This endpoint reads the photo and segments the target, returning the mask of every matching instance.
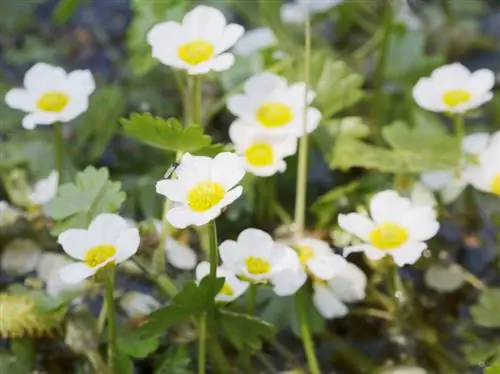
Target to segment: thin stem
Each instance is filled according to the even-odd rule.
[[[210,269],[209,278],[210,286],[209,288],[211,296],[211,302],[207,312],[210,323],[213,324],[215,321],[215,308],[216,286],[216,274],[218,262],[217,232],[215,221],[214,219],[208,223],[209,249],[209,255]]]
[[[199,334],[198,347],[198,374],[205,374],[206,370],[206,352],[207,330],[207,314],[203,313],[201,317],[198,330]]]
[[[54,145],[53,143],[54,153],[54,162],[55,168],[58,173],[59,179],[59,185],[64,178],[63,171],[64,173],[63,164],[63,153],[64,141],[62,133],[61,124],[60,122],[55,122],[53,125],[53,137]]]
[[[461,144],[463,138],[465,134],[465,129],[464,116],[460,114],[456,114],[453,118],[453,122],[455,134]]]
[[[99,313],[98,320],[98,332],[100,336],[101,334],[104,329],[106,323],[107,313],[107,304],[104,300],[101,306],[101,309]]]
[[[247,314],[252,315],[252,317],[255,313],[257,294],[257,289],[256,285],[251,283],[248,290],[247,301]]]
[[[303,120],[302,125],[302,136],[299,141],[299,155],[296,188],[295,213],[295,239],[297,240],[301,238],[303,234],[305,225],[306,202],[307,192],[307,177],[308,155],[307,113],[308,111],[308,97],[310,82],[310,70],[311,48],[311,23],[309,15],[307,15],[304,25],[305,38],[304,59],[304,81],[305,85],[304,96]]]
[[[465,281],[476,289],[480,291],[484,291],[487,287],[487,285],[480,279],[472,273],[466,269],[462,267],[460,267],[462,275]]]
[[[193,80],[192,85],[193,90],[192,95],[193,104],[192,107],[192,120],[194,124],[202,126],[202,80],[201,76],[193,76],[192,79]]]
[[[300,331],[301,338],[303,343],[308,363],[309,370],[311,374],[320,374],[320,370],[315,351],[314,343],[312,337],[310,330],[309,322],[307,316],[307,308],[309,307],[306,303],[305,294],[306,296],[306,290],[303,286],[297,293],[295,297],[295,305]]]
[[[114,266],[109,266],[111,267],[106,268],[105,289],[105,293],[106,307],[108,319],[107,323],[108,339],[108,366],[111,374],[117,374],[115,369],[116,355],[116,315],[114,299]]]

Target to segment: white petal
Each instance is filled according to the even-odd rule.
[[[297,292],[307,279],[306,273],[301,268],[296,270],[288,269],[273,275],[271,282],[272,282],[273,286],[273,291],[279,296],[286,296],[291,295]]]
[[[439,97],[434,83],[431,79],[427,78],[421,78],[414,87],[412,92],[415,102],[422,108],[430,111],[439,112],[444,110],[444,106]]]
[[[174,180],[168,179],[166,180],[161,180],[156,183],[156,192],[162,195],[175,202],[186,203],[186,190],[183,184],[180,180]]]
[[[38,125],[48,125],[52,124],[61,120],[61,119],[58,113],[51,113],[35,112],[27,115],[23,118],[22,125],[24,129],[30,130],[34,129]]]
[[[89,249],[96,245],[96,244],[92,237],[87,230],[79,229],[71,229],[65,231],[59,235],[58,239],[58,243],[62,246],[64,251],[73,258],[83,260],[88,249]]]
[[[494,72],[488,69],[481,69],[476,71],[472,74],[470,78],[469,89],[473,92],[478,94],[482,94],[492,90],[495,84],[495,76]]]
[[[224,152],[219,154],[214,158],[211,173],[211,180],[221,183],[225,187],[226,191],[229,190],[239,183],[243,178],[245,174],[242,158],[234,153]]]
[[[115,214],[104,213],[95,217],[92,221],[90,225],[88,230],[89,234],[96,243],[101,244],[108,244],[115,245],[124,231],[130,229],[125,219]]]
[[[24,87],[29,90],[39,91],[43,89],[49,89],[66,81],[66,73],[64,69],[44,63],[37,63],[29,69],[26,73],[24,79]]]
[[[226,20],[222,12],[215,8],[202,5],[199,5],[185,15],[183,19],[183,25],[182,23],[183,32],[187,34],[187,38],[202,38],[211,41],[215,41],[220,39],[226,26]]]
[[[67,84],[72,88],[78,91],[79,95],[88,95],[92,94],[95,89],[95,82],[92,74],[90,70],[76,70],[68,74],[67,79]]]
[[[303,82],[298,82],[290,85],[287,89],[287,94],[295,105],[300,107],[304,107],[304,99],[306,88],[306,84]],[[307,100],[307,104],[309,104],[315,99],[316,95],[314,91],[308,90]]]
[[[358,213],[351,213],[346,215],[344,214],[339,214],[338,219],[338,224],[343,230],[355,235],[363,240],[368,241],[370,232],[372,231],[375,226],[373,222],[366,216]]]
[[[213,161],[210,157],[198,156],[193,156],[189,153],[185,153],[182,157],[179,165],[176,170],[176,174],[180,182],[184,185],[187,190],[194,186],[198,183],[202,181],[210,180],[210,177]]]
[[[237,239],[237,243],[241,251],[250,254],[254,254],[257,256],[267,258],[270,256],[275,243],[272,238],[269,234],[259,229],[252,228],[248,228],[243,231],[239,234]]]
[[[195,273],[196,281],[199,282],[207,276],[210,272],[210,263],[206,261],[201,261],[196,267]]]
[[[259,95],[272,93],[272,92],[284,89],[287,87],[287,83],[286,79],[276,74],[267,72],[263,72],[253,76],[245,82],[244,87],[245,92],[249,94]]]
[[[422,183],[432,190],[435,191],[442,189],[453,180],[453,172],[447,171],[437,171],[433,172],[427,172],[422,174],[420,180],[421,178]]]
[[[202,213],[198,213],[194,212],[187,207],[183,205],[172,208],[168,211],[166,217],[169,222],[176,228],[183,229],[191,225],[201,226],[209,222],[211,218]]]
[[[5,97],[5,100],[8,106],[12,108],[21,110],[26,112],[30,112],[34,109],[36,105],[36,101],[31,94],[27,91],[19,88],[15,88],[8,91]]]
[[[434,207],[438,204],[431,190],[426,187],[423,183],[416,182],[413,187],[411,193],[411,200],[414,205],[419,206],[429,206]]]
[[[229,24],[224,30],[221,38],[216,45],[216,53],[220,53],[225,51],[235,45],[238,40],[244,33],[244,29],[241,25],[233,24]]]
[[[134,318],[148,315],[152,312],[160,307],[160,303],[150,295],[139,292],[131,291],[124,294],[120,299],[120,305],[122,309],[126,312],[129,317]]]
[[[236,94],[229,97],[226,104],[228,109],[232,114],[236,116],[241,117],[251,116],[253,113],[252,107],[248,105],[248,96],[243,94]],[[237,121],[233,123],[239,123],[241,126],[241,122]],[[247,127],[249,126],[244,126]]]
[[[73,284],[79,283],[94,274],[95,274],[96,270],[91,268],[83,263],[75,263],[60,269],[59,274],[61,279],[64,283]]]
[[[243,191],[243,187],[241,186],[237,186],[231,190],[226,193],[225,196],[221,202],[215,208],[219,210],[219,211],[214,217],[218,216],[220,214],[220,210],[225,207],[231,204],[242,195]]]
[[[234,53],[238,55],[247,56],[266,48],[270,47],[276,44],[277,40],[273,32],[270,28],[266,27],[261,27],[246,32],[239,40],[233,49]]]
[[[334,295],[330,291],[327,287],[319,285],[314,285],[313,301],[316,307],[322,316],[326,318],[344,317],[348,312],[348,308]]]
[[[116,263],[120,263],[133,256],[137,252],[140,242],[140,238],[138,229],[134,228],[127,228],[120,232],[118,239],[116,242],[117,252],[115,258]]]
[[[286,3],[281,6],[280,12],[281,14],[281,18],[284,23],[300,23],[304,22],[306,15],[307,11],[303,7],[296,4],[290,3]]]
[[[147,34],[147,41],[151,46],[158,47],[166,45],[179,35],[182,35],[182,31],[181,26],[179,23],[172,21],[168,21],[166,22],[158,23],[151,28]]]
[[[490,180],[488,175],[482,171],[480,167],[472,167],[468,167],[465,173],[465,178],[476,188],[482,191],[489,192],[490,188]]]
[[[356,245],[345,247],[343,253],[344,257],[348,256],[350,253],[359,252],[363,252],[369,259],[374,260],[379,260],[385,256],[389,252],[382,251],[368,244],[360,244]]]
[[[224,53],[211,60],[210,63],[210,70],[212,70],[216,72],[221,72],[227,70],[233,66],[235,61],[235,56],[231,53]]]
[[[236,241],[230,240],[226,240],[220,244],[219,249],[219,253],[224,267],[228,268],[234,271],[236,271],[241,264],[244,254],[243,248]]]
[[[388,252],[393,258],[395,263],[401,267],[408,264],[409,265],[414,264],[421,257],[422,253],[428,246],[424,243],[420,243],[409,243],[397,249]]]
[[[410,240],[420,241],[424,241],[429,239],[436,235],[439,229],[439,223],[435,220],[436,214],[433,208],[429,206],[421,206],[419,207],[414,207],[403,215],[400,221],[402,226],[406,227],[409,231],[410,236]]]
[[[338,273],[329,281],[328,286],[335,296],[344,302],[352,302],[364,299],[367,282],[367,278],[363,271],[354,264],[347,262],[346,266],[343,267],[339,273]]]
[[[387,190],[378,193],[373,196],[370,202],[370,212],[373,219],[376,223],[381,224],[387,222],[398,222],[403,214],[409,210],[411,206],[411,202],[408,198],[402,197],[395,191],[391,190]]]
[[[169,262],[175,267],[179,269],[186,270],[192,270],[196,265],[197,258],[194,250],[179,243],[175,240],[169,237],[166,243],[166,255]]]
[[[447,185],[441,190],[441,195],[443,203],[447,204],[451,203],[456,200],[463,191],[467,186],[467,181],[465,177],[465,173],[464,172],[461,179],[454,179]]]
[[[443,87],[452,87],[454,88],[459,87],[463,87],[470,78],[471,74],[468,68],[463,65],[459,63],[454,63],[442,66],[434,70],[432,74],[431,73],[431,78]]]
[[[56,196],[58,187],[59,179],[58,172],[54,170],[49,174],[47,178],[43,179],[36,183],[30,196],[31,202],[35,204],[41,205],[45,204],[49,202]]]
[[[463,139],[462,145],[462,149],[464,152],[476,155],[482,152],[487,148],[490,137],[489,133],[476,133],[465,136]]]
[[[308,269],[312,274],[320,279],[325,280],[331,279],[333,276],[345,266],[347,262],[343,257],[333,254],[329,256],[319,256],[308,261],[307,266]]]
[[[249,287],[249,283],[242,281],[235,276],[235,274],[230,271],[223,269],[219,268],[217,269],[221,271],[221,275],[225,278],[225,284],[231,287],[233,293],[230,295],[219,293],[216,297],[216,301],[227,302],[232,302],[243,294]]]

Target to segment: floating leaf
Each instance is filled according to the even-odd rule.
[[[498,312],[500,309],[500,289],[496,288],[489,288],[482,293],[477,304],[471,308],[471,313],[475,323],[480,326],[494,328],[500,327],[500,313]]]
[[[121,182],[113,182],[109,180],[109,171],[105,168],[96,169],[90,165],[84,171],[77,174],[75,183],[67,183],[60,186],[57,196],[48,204],[46,211],[48,215],[58,222],[54,228],[52,233],[57,234],[69,228],[86,228],[95,216],[102,213],[112,213],[118,210],[125,199],[126,195],[121,189]]]

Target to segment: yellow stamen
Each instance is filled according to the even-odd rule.
[[[302,245],[296,247],[298,251],[300,261],[303,264],[307,263],[310,259],[314,257],[314,250],[310,247],[306,245]]]
[[[268,273],[270,271],[271,267],[270,263],[266,260],[262,258],[251,256],[245,259],[245,261],[248,272],[255,275],[259,275]]]
[[[41,110],[47,112],[60,112],[66,107],[69,102],[69,98],[68,95],[62,92],[55,91],[51,91],[43,94],[38,100],[36,106]]]
[[[218,293],[226,296],[233,296],[234,292],[234,290],[232,286],[226,282],[225,282],[222,288]]]
[[[103,245],[99,245],[88,250],[85,254],[84,258],[84,262],[90,267],[94,268],[100,265],[108,260],[116,254],[116,249],[113,245],[105,244]]]
[[[263,167],[271,165],[273,162],[273,148],[269,144],[261,143],[253,144],[245,150],[245,157],[249,164],[256,167]]]
[[[404,228],[397,224],[391,223],[385,223],[378,226],[372,230],[369,236],[371,243],[377,248],[383,250],[391,250],[399,247],[407,241],[409,237],[408,231]]]
[[[490,188],[491,192],[497,195],[500,195],[500,173],[498,173],[493,179],[490,185]]]
[[[202,212],[208,210],[216,205],[224,198],[225,194],[225,189],[221,184],[207,180],[200,182],[196,185],[188,192],[187,196],[187,200],[189,207],[193,210],[197,212]]]
[[[271,128],[284,126],[293,120],[293,113],[291,109],[288,105],[278,102],[272,102],[261,105],[257,111],[256,116],[257,120],[265,127]]]
[[[181,45],[178,50],[178,55],[180,59],[191,65],[196,65],[203,62],[207,61],[211,59],[214,53],[214,48],[213,44],[201,39],[197,40],[194,40]]]
[[[458,106],[467,102],[472,98],[472,94],[468,91],[463,89],[457,89],[453,90],[450,90],[445,92],[442,97],[443,102],[448,106],[453,107],[454,107]]]

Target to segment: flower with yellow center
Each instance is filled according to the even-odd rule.
[[[242,159],[234,153],[223,152],[212,158],[200,156],[193,156],[188,153],[184,154],[176,171],[177,179],[167,179],[157,182],[156,191],[174,202],[174,206],[167,214],[167,219],[174,227],[183,228],[192,225],[201,226],[218,217],[223,209],[239,197],[242,193],[242,187],[237,185],[241,180],[245,173]]]
[[[56,196],[58,188],[59,180],[59,175],[57,171],[53,170],[46,178],[42,179],[35,184],[33,188],[32,192],[29,197],[31,203],[35,205],[44,205],[48,203]]]
[[[346,265],[346,261],[342,256],[335,254],[330,246],[324,241],[314,238],[303,238],[298,241],[294,247],[298,253],[300,261],[305,270],[313,279],[325,281],[330,279]]]
[[[229,240],[224,241],[220,246],[220,255],[223,263],[222,267],[233,272],[237,276],[246,281],[256,284],[271,284],[276,294],[283,296],[295,293],[306,280],[306,275],[301,265],[297,253],[291,248],[279,243],[275,243],[271,237],[263,231],[256,229],[250,228],[241,232],[238,237],[237,241]]]
[[[481,191],[488,192],[495,195],[500,196],[500,131],[491,137],[492,139],[487,149],[480,154],[478,164],[469,168],[466,173],[466,177],[473,186]]]
[[[118,264],[133,256],[136,252],[138,248],[140,239],[138,230],[129,226],[125,219],[117,215],[104,213],[97,216],[91,223],[88,230],[80,229],[71,229],[64,232],[59,235],[58,242],[66,253],[72,257],[81,261],[65,266],[59,270],[60,277],[63,282],[71,284],[76,284],[93,275],[100,269],[110,264]]]
[[[296,137],[292,135],[268,134],[250,126],[246,126],[240,121],[236,121],[229,127],[229,135],[235,147],[236,153],[242,156],[246,171],[261,177],[267,177],[286,170],[286,164],[284,158],[295,154],[297,149],[297,142]]]
[[[495,83],[495,77],[493,71],[486,69],[481,69],[474,72],[469,71],[466,67],[458,63],[454,63],[440,67],[433,72],[430,77],[423,78],[419,80],[413,89],[413,96],[418,105],[424,109],[435,112],[458,113],[464,113],[470,110],[477,108],[492,99],[493,95],[491,91]]]
[[[257,129],[261,132],[274,135],[278,134],[299,137],[303,135],[304,100],[306,85],[302,83],[289,84],[285,79],[272,73],[265,72],[254,75],[244,83],[244,93],[229,96],[227,104],[228,108],[237,118],[240,125],[246,126]],[[308,90],[306,117],[306,131],[310,133],[316,129],[321,118],[321,113],[315,108],[309,106],[315,98],[314,92]]]
[[[225,303],[233,301],[239,297],[247,290],[249,283],[241,280],[237,278],[235,274],[230,270],[223,267],[218,267],[216,273],[217,278],[224,278],[225,282],[221,289],[216,296],[215,299],[218,302],[223,302]],[[196,268],[196,281],[199,283],[203,279],[209,275],[210,271],[210,264],[205,261],[198,264]]]
[[[5,98],[7,104],[11,107],[29,113],[24,118],[22,124],[24,128],[32,130],[38,125],[48,125],[58,122],[70,122],[88,109],[89,97],[95,89],[95,83],[91,72],[87,70],[77,70],[67,74],[64,69],[44,63],[38,63],[26,72],[24,79],[24,88],[16,88],[9,91]]]
[[[422,253],[427,247],[425,241],[435,236],[439,228],[439,224],[436,219],[436,214],[432,206],[416,205],[409,199],[401,196],[395,191],[387,190],[375,194],[370,201],[370,216],[360,213],[340,214],[338,218],[339,227],[362,240],[365,243],[349,246],[344,249],[344,257],[353,252],[364,252],[366,256],[373,260],[378,260],[387,255],[391,256],[398,266],[403,266],[407,264],[413,264],[420,258]]]
[[[149,32],[147,36],[147,41],[151,45],[153,57],[165,65],[184,70],[193,75],[205,74],[211,71],[223,71],[229,69],[234,63],[234,55],[225,51],[231,48],[244,33],[243,27],[236,24],[228,24],[222,12],[217,9],[201,5],[196,7],[184,16],[182,23],[171,21],[163,22],[155,25]]]

